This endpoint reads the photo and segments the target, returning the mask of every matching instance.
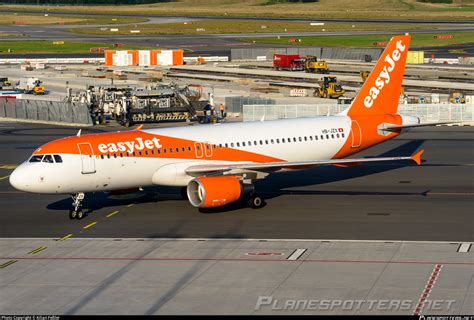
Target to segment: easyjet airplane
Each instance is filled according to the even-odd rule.
[[[199,208],[210,208],[223,206],[242,199],[247,201],[252,208],[263,207],[264,200],[254,192],[253,182],[277,171],[284,170],[306,169],[324,165],[351,166],[369,162],[412,160],[420,166],[422,150],[412,156],[346,159],[346,157],[398,136],[403,129],[422,125],[417,118],[397,114],[398,103],[410,39],[409,35],[393,37],[352,104],[346,111],[338,115],[307,118],[155,129],[108,133],[78,135],[49,142],[35,150],[30,158],[14,170],[10,177],[10,183],[17,189],[29,192],[51,194],[72,194],[73,203],[69,218],[80,219],[85,216],[80,206],[86,192],[122,190],[157,185],[182,187],[192,205]]]

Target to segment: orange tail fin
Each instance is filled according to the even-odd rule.
[[[365,82],[347,113],[350,116],[378,115],[383,114],[393,114],[397,113],[399,99],[410,39],[408,34],[403,36],[394,36],[388,44],[374,68]]]

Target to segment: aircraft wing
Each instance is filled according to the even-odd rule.
[[[358,165],[362,163],[373,162],[396,161],[410,160],[414,161],[417,165],[421,165],[421,156],[425,150],[421,150],[412,156],[400,157],[384,157],[340,159],[293,162],[275,162],[253,163],[239,163],[217,164],[207,164],[192,166],[188,167],[185,171],[188,175],[197,176],[220,173],[237,170],[239,171],[243,170],[256,171],[274,171],[285,168],[300,169],[326,165],[347,166],[351,166]]]

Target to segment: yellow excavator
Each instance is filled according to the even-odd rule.
[[[319,88],[316,88],[313,95],[317,97],[326,98],[338,98],[344,95],[345,91],[342,87],[340,83],[339,84],[336,77],[323,77]]]
[[[314,73],[329,73],[327,62],[322,60],[318,61],[317,57],[315,56],[307,56],[304,58],[304,62],[305,72]]]

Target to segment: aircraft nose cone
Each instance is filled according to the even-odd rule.
[[[24,191],[27,186],[26,187],[25,179],[22,173],[21,172],[20,168],[17,168],[10,174],[9,181],[12,186],[16,189],[19,190]]]

